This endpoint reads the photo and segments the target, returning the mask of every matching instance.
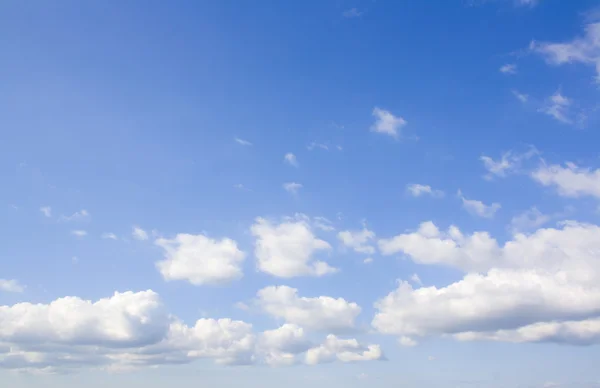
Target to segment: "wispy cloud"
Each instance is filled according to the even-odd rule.
[[[0,279],[0,291],[16,293],[20,293],[24,291],[25,290],[25,286],[24,286],[14,279],[6,280],[8,279]]]
[[[101,236],[102,239],[106,239],[117,240],[118,238],[114,233],[106,232],[108,233],[103,233]]]
[[[374,132],[388,135],[395,138],[398,138],[400,134],[400,130],[408,123],[402,117],[396,116],[390,112],[381,108],[375,107],[373,110],[372,114],[375,118],[375,122],[370,128],[371,131]]]
[[[250,189],[244,185],[240,183],[234,185],[234,188],[241,191],[251,191],[251,189]]]
[[[484,177],[485,179],[490,180],[496,177],[505,177],[508,173],[518,171],[520,168],[523,161],[529,159],[535,155],[539,155],[539,151],[531,145],[527,151],[520,153],[513,151],[509,151],[502,154],[500,160],[495,160],[488,156],[483,155],[479,158],[483,163],[487,173]]]
[[[318,148],[324,150],[329,150],[329,147],[326,145],[321,143],[313,142],[307,146],[307,148],[310,152],[311,151]]]
[[[64,222],[77,221],[87,219],[90,215],[88,211],[84,209],[81,210],[76,212],[69,216],[62,215],[59,217],[59,221]]]
[[[573,124],[569,108],[573,102],[570,99],[562,95],[563,94],[559,90],[549,97],[539,111],[548,115],[552,117],[558,121],[567,124]]]
[[[144,241],[149,239],[148,233],[144,230],[141,228],[137,226],[133,226],[132,231],[132,237],[137,240]]]
[[[246,140],[236,137],[235,136],[234,141],[241,145],[246,146],[251,146],[254,144]]]
[[[52,215],[52,210],[50,206],[45,206],[40,208],[40,212],[46,217],[50,218]]]
[[[416,184],[408,184],[406,188],[407,192],[414,197],[419,197],[424,195],[428,195],[434,197],[439,198],[444,196],[444,191],[432,189],[432,187],[428,185]]]
[[[284,157],[284,161],[292,166],[297,167],[299,166],[299,164],[296,157],[293,153],[286,153]]]
[[[458,195],[462,202],[464,209],[471,214],[484,218],[493,218],[496,213],[502,206],[498,203],[493,203],[490,205],[485,205],[482,201],[470,199],[465,198],[459,189]]]
[[[71,234],[77,237],[85,237],[87,235],[87,231],[83,230],[73,230],[72,229]]]
[[[529,100],[529,96],[526,94],[521,93],[518,91],[513,89],[512,92],[512,93],[520,102],[525,103]]]
[[[517,65],[515,64],[505,64],[499,68],[499,71],[504,74],[511,75],[513,75],[517,73]]]
[[[290,193],[295,194],[299,193],[298,192],[303,186],[302,184],[294,182],[287,182],[289,183],[285,183],[282,185],[284,189]]]
[[[363,15],[363,12],[361,12],[356,8],[350,8],[352,9],[345,10],[342,14],[343,17],[346,18],[355,18],[359,17]]]

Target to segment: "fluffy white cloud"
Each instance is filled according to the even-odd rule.
[[[133,226],[132,231],[132,237],[137,240],[144,241],[145,241],[149,239],[148,233],[144,230],[141,228],[137,226]]]
[[[481,217],[486,218],[493,218],[495,214],[502,206],[498,203],[493,203],[489,205],[485,204],[481,201],[470,199],[465,198],[459,190],[458,194],[462,201],[463,207],[466,210],[471,214]]]
[[[401,282],[397,289],[376,303],[377,312],[372,325],[382,333],[392,334],[410,339],[434,335],[452,335],[459,339],[492,339],[518,342],[533,341],[550,341],[580,344],[596,341],[598,332],[594,323],[600,313],[600,226],[570,222],[564,222],[560,228],[541,229],[530,235],[519,234],[501,246],[485,232],[477,232],[465,237],[456,227],[451,227],[447,233],[442,233],[431,223],[423,223],[418,232],[382,241],[383,250],[390,252],[401,251],[414,261],[423,264],[446,264],[469,272],[461,280],[444,287],[422,287],[415,289],[407,282]]]
[[[342,231],[338,233],[338,238],[345,246],[350,248],[359,253],[369,254],[370,255],[375,253],[375,249],[370,243],[375,237],[375,233],[367,228],[362,229],[364,230],[356,231]]]
[[[297,194],[298,192],[303,186],[302,184],[294,182],[287,182],[289,183],[284,183],[283,186],[284,190],[292,194]]]
[[[556,91],[553,95],[549,97],[539,111],[548,115],[552,117],[558,121],[567,124],[573,124],[573,119],[571,116],[570,107],[573,102],[569,99],[562,95],[560,91]]]
[[[505,64],[499,68],[499,71],[504,74],[516,74],[517,72],[517,65],[515,64]]]
[[[536,181],[545,186],[555,186],[561,196],[572,197],[592,196],[600,199],[600,169],[592,170],[588,168],[581,168],[573,163],[566,163],[565,167],[558,165],[543,165],[531,173],[531,177]]]
[[[288,218],[279,224],[275,224],[263,218],[257,218],[255,222],[251,227],[251,233],[256,238],[255,245],[255,255],[257,259],[257,266],[259,270],[275,276],[287,278],[299,276],[321,276],[338,271],[325,262],[315,259],[314,255],[321,251],[328,251],[332,248],[329,243],[316,237],[313,232],[310,224],[304,217]]]
[[[59,217],[59,221],[63,222],[78,221],[84,220],[88,218],[89,218],[90,215],[88,211],[84,209],[81,210],[76,212],[69,216],[62,215]]]
[[[543,56],[548,63],[554,65],[561,65],[569,63],[581,63],[594,66],[598,74],[600,74],[600,22],[596,22],[585,25],[584,35],[567,42],[559,43],[531,42],[530,47],[531,50]],[[600,76],[597,75],[597,80],[600,80]]]
[[[380,360],[384,357],[379,345],[362,345],[355,339],[341,339],[333,335],[328,335],[324,343],[317,347],[309,349],[306,355],[306,364],[312,365],[330,362],[337,360],[344,362],[366,361],[373,360]]]
[[[251,364],[288,365],[305,359],[306,351],[313,346],[305,337],[303,329],[294,325],[285,325],[278,329],[255,334],[250,323],[228,319],[199,319],[191,327],[166,311],[157,294],[149,290],[142,292],[123,292],[94,302],[75,297],[60,298],[48,304],[19,303],[12,306],[0,306],[0,368],[4,368],[35,372],[74,371],[81,368],[101,368],[109,370],[126,370],[168,364],[185,364],[201,358],[207,358],[224,365]],[[359,346],[348,346],[346,352],[356,352],[356,357],[349,354],[340,357],[339,361],[376,359],[365,355],[365,351]]]
[[[52,210],[50,206],[45,206],[40,208],[40,211],[45,217],[49,217],[48,218],[52,216]]]
[[[21,285],[19,281],[14,279],[0,279],[0,291],[10,292],[17,293],[23,292],[25,288],[25,286]]]
[[[400,130],[408,123],[401,117],[395,116],[390,112],[386,110],[375,107],[373,110],[372,114],[376,119],[374,124],[370,128],[371,131],[374,132],[388,135],[393,137],[398,138],[400,134]]]
[[[299,164],[296,157],[293,153],[286,153],[284,156],[284,161],[292,166],[297,167],[299,166]]]
[[[298,290],[287,286],[269,286],[258,291],[256,301],[257,305],[268,314],[276,318],[280,318],[289,323],[294,324],[314,330],[327,331],[338,331],[353,328],[357,317],[362,310],[355,302],[349,302],[342,298],[335,298],[324,296],[310,298],[297,296]]]
[[[245,257],[245,253],[238,249],[236,241],[226,238],[219,240],[212,239],[203,235],[179,234],[173,239],[158,238],[155,243],[165,250],[165,260],[157,262],[157,268],[165,280],[186,280],[195,285],[216,284],[227,282],[241,278],[243,274],[241,267]]]
[[[428,185],[416,184],[408,184],[406,188],[408,193],[415,197],[419,197],[423,195],[428,195],[439,198],[444,196],[444,191],[432,189],[432,187]]]

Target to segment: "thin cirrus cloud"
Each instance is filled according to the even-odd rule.
[[[83,230],[72,230],[71,233],[73,235],[80,238],[87,236],[87,231]]]
[[[117,240],[118,238],[115,233],[107,232],[101,235],[101,238],[104,239]]]
[[[484,218],[493,218],[496,213],[502,206],[498,203],[494,203],[487,205],[481,201],[472,199],[468,199],[464,197],[460,189],[457,194],[461,200],[464,209],[471,214]]]
[[[254,144],[249,141],[242,139],[238,137],[235,137],[234,140],[237,143],[243,146],[251,146]]]
[[[40,208],[40,211],[44,216],[49,218],[52,217],[52,210],[50,206],[44,206]]]

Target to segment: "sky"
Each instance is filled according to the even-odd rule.
[[[600,387],[600,153],[600,4],[595,1],[523,0],[376,1],[370,0],[237,1],[7,1],[0,3],[0,233],[0,386],[23,388],[213,386],[290,387],[561,388]]]

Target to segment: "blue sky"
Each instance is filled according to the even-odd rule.
[[[4,181],[0,195],[0,385],[14,387],[144,387],[216,385],[288,386],[519,387],[600,387],[597,359],[600,340],[600,182],[598,88],[600,76],[600,12],[595,1],[525,0],[422,1],[183,1],[65,2],[5,2],[0,5],[0,173]]]

